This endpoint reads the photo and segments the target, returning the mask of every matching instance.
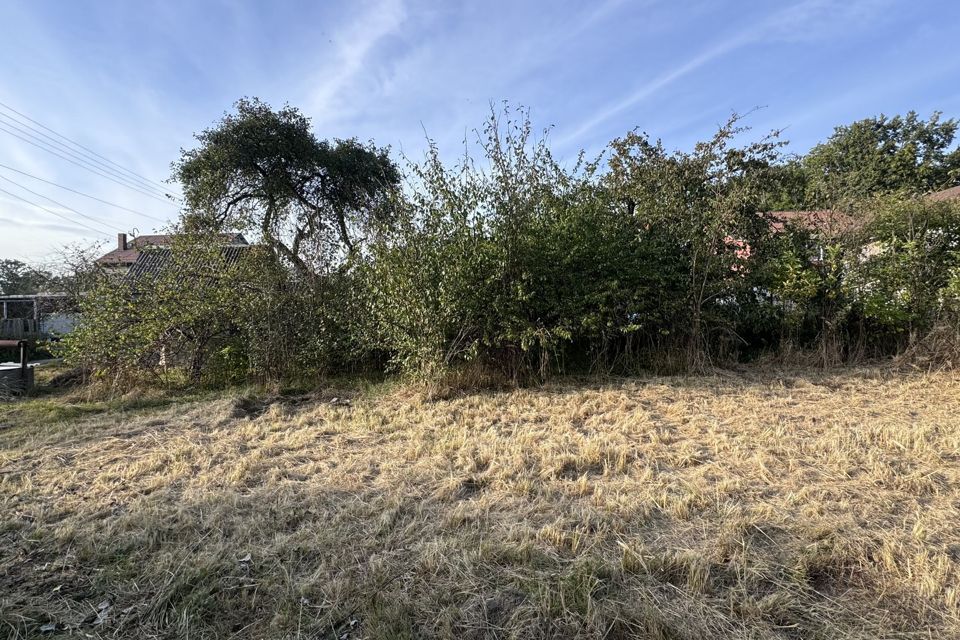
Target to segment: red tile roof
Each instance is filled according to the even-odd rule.
[[[852,229],[857,225],[857,221],[850,215],[842,212],[828,209],[820,210],[796,211],[775,211],[766,213],[772,229],[776,233],[783,232],[788,225],[806,228],[810,230],[831,231],[844,231]]]
[[[928,195],[928,199],[935,201],[942,201],[954,199],[960,199],[960,185]]]
[[[130,266],[136,261],[141,250],[147,247],[169,247],[176,235],[168,234],[157,234],[155,235],[143,235],[133,238],[128,242],[124,240],[125,248],[118,247],[104,255],[97,260],[97,264],[112,266]],[[219,235],[225,245],[245,246],[249,244],[241,233],[230,232]]]
[[[134,264],[139,251],[133,248],[122,250],[118,248],[111,251],[97,259],[96,263],[103,265],[110,265],[117,266]]]
[[[835,231],[850,231],[862,223],[852,216],[843,212],[826,209],[821,210],[795,211],[773,211],[765,214],[770,222],[772,230],[776,233],[781,233],[790,224],[806,228],[810,230]],[[956,199],[960,199],[960,185],[927,195],[926,198],[932,201],[944,201]]]

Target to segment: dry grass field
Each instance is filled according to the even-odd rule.
[[[433,402],[396,386],[268,398],[249,394],[128,405],[70,405],[70,396],[27,400],[0,409],[0,636],[126,638],[960,638],[960,373],[894,376],[870,369],[832,373],[798,371],[557,383],[535,389],[465,394]]]

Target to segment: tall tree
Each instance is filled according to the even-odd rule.
[[[74,301],[79,300],[80,296],[94,287],[97,283],[102,272],[101,268],[96,261],[103,253],[103,242],[89,243],[73,243],[62,246],[44,262],[42,268],[50,273],[47,288],[51,291],[69,294]]]
[[[808,179],[807,190],[808,206],[831,207],[846,201],[859,200],[875,195],[899,191],[918,194],[947,187],[960,183],[960,148],[952,148],[959,121],[951,119],[941,121],[939,112],[935,112],[925,121],[912,111],[903,116],[867,118],[836,129],[829,139],[813,148],[802,162]]]
[[[187,229],[248,231],[258,234],[269,247],[306,277],[323,272],[356,250],[373,223],[387,216],[389,197],[399,182],[399,172],[385,150],[353,139],[328,141],[318,139],[311,130],[310,120],[295,108],[288,106],[276,111],[256,98],[237,101],[234,113],[226,114],[215,126],[195,136],[200,144],[196,149],[182,151],[180,160],[174,164],[174,173],[183,185],[188,211],[184,221]]]
[[[51,279],[51,274],[45,271],[18,260],[6,259],[0,261],[0,295],[13,295],[32,294],[40,292]]]

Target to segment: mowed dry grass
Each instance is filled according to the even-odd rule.
[[[0,636],[32,637],[41,633],[134,638],[797,638],[960,637],[960,374],[890,376],[874,371],[794,372],[691,378],[657,378],[556,384],[518,391],[477,393],[431,402],[399,389],[353,395],[349,404],[331,402],[333,391],[266,404],[231,396],[132,414],[117,412],[40,425],[14,424],[0,431]]]

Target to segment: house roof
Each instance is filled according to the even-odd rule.
[[[766,216],[770,223],[772,230],[776,233],[781,233],[790,225],[801,227],[811,230],[830,231],[847,231],[857,227],[857,222],[854,217],[849,214],[829,209],[794,211],[779,211],[767,212]]]
[[[172,250],[168,247],[153,246],[147,248],[139,253],[135,261],[129,268],[124,277],[127,282],[134,283],[148,277],[152,277],[162,274],[171,264]],[[177,267],[180,271],[178,280],[201,273],[205,268],[209,268],[211,264],[204,264],[209,254],[199,251],[187,253],[178,262]],[[233,244],[220,247],[222,261],[216,266],[223,267],[235,264],[250,251],[257,248],[253,245],[245,244]]]
[[[935,201],[944,201],[954,199],[960,199],[960,185],[946,189],[933,193],[928,196],[929,199]]]
[[[124,248],[118,247],[99,258],[96,262],[102,265],[130,265],[134,264],[142,250],[148,247],[170,247],[177,235],[171,234],[156,234],[154,235],[143,235],[133,238],[128,242],[124,242]],[[232,232],[218,234],[224,245],[231,246],[247,246],[248,243],[241,233]]]
[[[129,245],[135,248],[143,248],[149,246],[170,246],[178,235],[175,234],[158,234],[154,235],[142,235],[131,239]],[[219,239],[226,245],[248,245],[248,243],[242,234],[237,232],[226,232],[217,234]]]
[[[791,224],[812,230],[835,231],[850,231],[862,223],[849,214],[829,209],[820,210],[774,211],[765,214],[770,222],[772,230],[776,233],[783,232],[787,225]],[[930,194],[926,198],[931,201],[944,201],[956,199],[960,199],[960,186],[957,186]]]
[[[139,252],[136,248],[122,249],[117,248],[102,256],[96,260],[97,264],[106,265],[127,265],[131,264],[135,261]]]

